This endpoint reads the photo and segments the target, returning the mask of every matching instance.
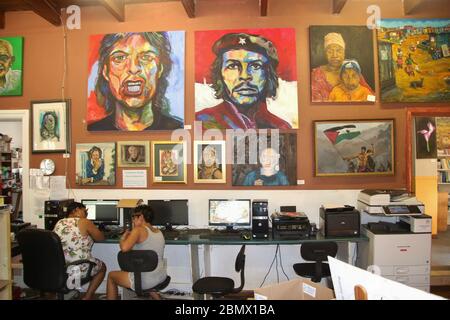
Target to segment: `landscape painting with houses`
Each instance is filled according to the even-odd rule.
[[[377,32],[381,97],[381,102],[443,102],[450,101],[450,55],[449,51],[450,33],[450,19],[381,19],[380,28]]]

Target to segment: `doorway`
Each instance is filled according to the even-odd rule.
[[[32,214],[30,204],[29,169],[30,160],[29,151],[29,135],[30,137],[29,128],[29,110],[0,110],[0,132],[2,132],[2,123],[4,123],[4,128],[8,128],[9,123],[13,123],[22,129],[17,129],[21,134],[21,141],[17,143],[21,146],[22,152],[21,156],[22,156],[21,162],[22,168],[22,204],[23,220],[32,224],[40,225],[40,223],[37,215]]]

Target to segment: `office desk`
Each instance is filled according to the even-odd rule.
[[[313,242],[334,241],[340,243],[347,243],[347,249],[349,243],[365,242],[369,239],[363,235],[359,237],[330,237],[326,238],[319,234],[315,237],[310,238],[290,240],[280,239],[273,239],[271,236],[267,239],[254,239],[246,240],[237,236],[233,236],[227,239],[213,239],[215,238],[206,239],[200,238],[201,233],[196,235],[194,230],[190,230],[189,232],[181,230],[177,238],[177,239],[166,237],[166,245],[173,246],[183,245],[188,246],[190,253],[190,261],[191,281],[193,283],[199,279],[201,274],[201,267],[203,267],[205,276],[211,276],[211,246],[216,245],[220,246],[227,245],[249,245],[253,246],[276,245],[300,245],[307,242]],[[107,239],[99,243],[119,244],[119,239]],[[200,258],[199,249],[203,245],[203,259]],[[234,265],[234,261],[235,257],[231,258],[230,264]]]

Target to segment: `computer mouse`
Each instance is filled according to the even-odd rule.
[[[244,240],[250,240],[251,239],[251,235],[246,233],[245,232],[242,236]]]

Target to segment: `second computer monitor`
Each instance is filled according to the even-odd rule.
[[[225,226],[229,229],[235,226],[247,227],[251,227],[251,199],[237,199],[233,200],[225,199],[209,199],[209,226]]]
[[[149,200],[148,205],[153,209],[154,215],[153,225],[160,226],[166,226],[167,229],[171,229],[172,225],[188,225],[188,200]]]
[[[85,199],[80,202],[85,205],[88,210],[88,214],[87,219],[92,220],[95,224],[102,225],[119,225],[120,223],[119,211],[117,207],[119,200],[113,200]]]

